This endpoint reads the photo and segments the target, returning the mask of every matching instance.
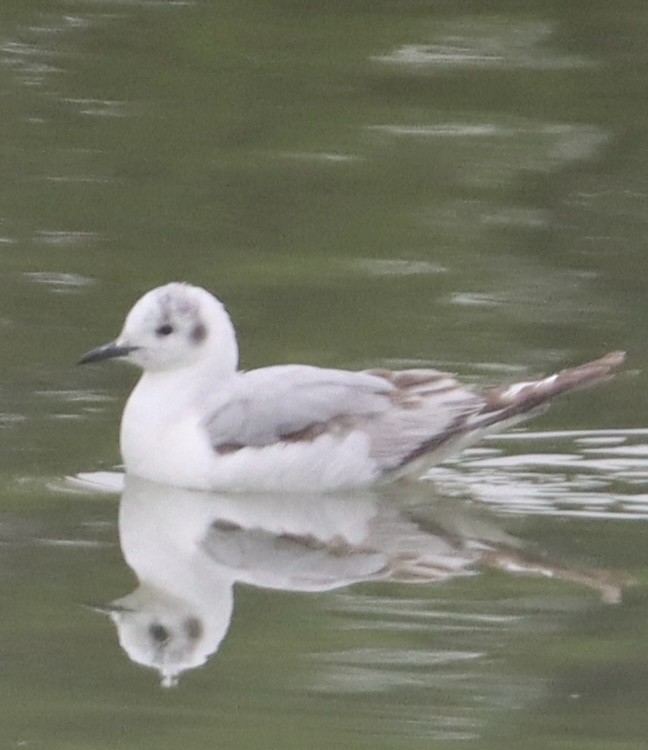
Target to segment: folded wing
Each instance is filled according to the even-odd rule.
[[[314,441],[325,435],[342,438],[358,430],[367,436],[370,455],[381,473],[408,473],[421,458],[428,464],[441,460],[450,451],[477,440],[483,432],[501,428],[525,418],[558,394],[608,377],[613,369],[623,363],[624,353],[614,352],[598,360],[545,377],[475,393],[458,383],[452,375],[431,369],[397,371],[379,370],[363,372],[353,372],[297,365],[270,367],[239,374],[222,403],[216,407],[205,426],[215,451],[223,455],[249,447],[260,448],[272,445]]]

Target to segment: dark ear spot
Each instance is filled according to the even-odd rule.
[[[200,620],[194,617],[190,617],[185,620],[184,624],[184,628],[187,636],[190,640],[197,640],[201,637],[203,632],[203,628]]]
[[[207,334],[207,328],[201,323],[196,324],[191,332],[191,339],[193,343],[198,344],[202,342],[206,338]]]

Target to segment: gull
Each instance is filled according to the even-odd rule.
[[[525,551],[525,545],[471,503],[437,497],[431,505],[429,492],[409,493],[402,504],[388,494],[367,490],[344,494],[280,493],[231,494],[200,492],[151,482],[131,476],[126,477],[119,507],[119,542],[124,559],[137,578],[137,588],[106,605],[89,607],[112,618],[122,648],[133,662],[158,670],[163,687],[175,686],[183,672],[202,666],[217,653],[228,634],[234,615],[237,583],[266,590],[314,593],[338,590],[360,582],[391,581],[406,584],[440,584],[488,570],[573,582],[599,591],[605,603],[617,603],[632,580],[620,571],[570,568],[553,562],[543,553]]]
[[[144,371],[124,407],[120,433],[120,446],[126,473],[156,482],[192,489],[228,491],[335,491],[393,481],[405,477],[419,478],[434,465],[485,435],[519,422],[560,393],[605,379],[624,361],[624,352],[611,352],[600,359],[544,377],[476,392],[462,385],[450,374],[433,369],[351,371],[296,364],[277,365],[242,372],[238,368],[238,345],[232,321],[220,300],[202,288],[174,281],[145,293],[133,306],[117,339],[83,355],[80,364],[115,358],[137,365]]]

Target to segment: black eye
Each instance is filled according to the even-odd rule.
[[[162,644],[166,643],[170,638],[170,634],[168,630],[162,625],[158,623],[154,623],[149,626],[148,630],[151,637],[155,642]]]
[[[168,324],[164,324],[156,329],[156,335],[162,337],[170,335],[174,330],[172,325]]]

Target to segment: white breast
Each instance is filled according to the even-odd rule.
[[[168,393],[163,381],[153,381],[145,375],[134,389],[126,405],[122,420],[120,441],[122,456],[127,473],[157,482],[203,490],[242,491],[292,491],[309,490],[326,491],[370,484],[379,477],[378,465],[369,455],[369,437],[360,431],[337,435],[324,434],[311,441],[281,443],[259,447],[245,447],[228,454],[221,455],[211,446],[208,435],[203,426],[204,410],[192,407],[192,400],[203,405],[199,399],[189,399],[178,393],[175,387]]]

